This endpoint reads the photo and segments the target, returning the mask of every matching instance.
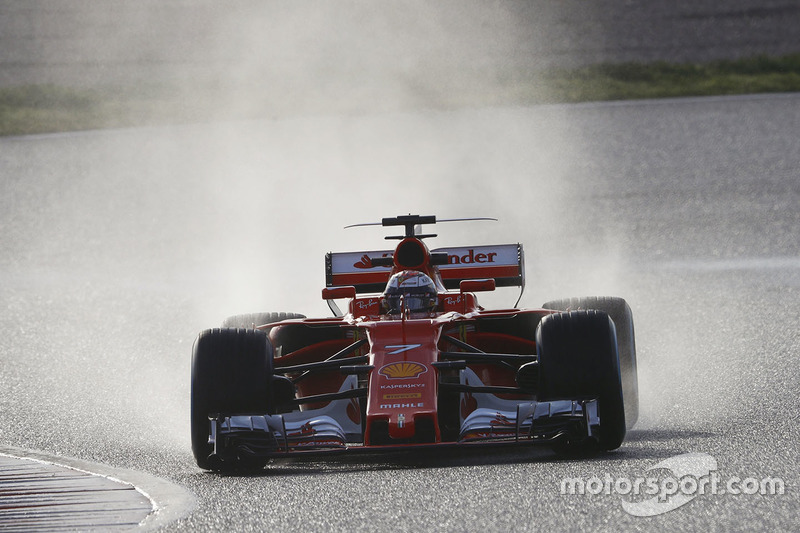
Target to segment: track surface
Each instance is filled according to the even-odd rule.
[[[141,471],[179,483],[198,495],[198,510],[167,527],[171,530],[420,530],[645,529],[796,530],[798,501],[798,320],[800,316],[800,187],[796,173],[800,165],[800,96],[785,96],[500,109],[346,118],[317,118],[0,139],[0,159],[4,175],[0,191],[1,300],[0,443]],[[448,217],[498,215],[499,224],[441,225],[432,246],[522,241],[527,249],[528,285],[524,306],[573,295],[610,294],[627,297],[634,310],[641,367],[643,417],[620,451],[590,460],[558,460],[546,450],[380,457],[345,461],[274,464],[256,476],[223,476],[201,472],[193,465],[188,440],[188,387],[191,344],[197,332],[241,311],[293,311],[325,316],[326,308],[319,299],[325,251],[383,248],[383,232],[370,227],[343,231],[341,226],[409,212]],[[714,457],[719,478],[781,478],[785,495],[699,495],[678,509],[650,518],[635,517],[623,511],[620,494],[561,495],[561,482],[568,478],[639,478],[660,462],[690,451]],[[496,295],[483,301],[513,303],[514,295]]]

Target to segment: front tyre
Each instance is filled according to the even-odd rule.
[[[548,315],[541,320],[536,335],[539,370],[539,387],[537,399],[541,401],[597,399],[600,424],[598,444],[601,450],[613,450],[620,446],[626,434],[625,413],[614,324],[606,313],[598,311],[575,311]],[[569,442],[560,447],[559,451],[583,450],[587,442]]]
[[[619,360],[625,405],[627,429],[632,428],[638,420],[639,414],[638,372],[633,315],[630,307],[624,299],[616,297],[583,297],[557,300],[545,303],[542,307],[546,309],[565,311],[594,309],[607,313],[614,323],[617,336]]]
[[[207,330],[200,333],[194,344],[193,350],[191,384],[191,430],[192,450],[198,466],[204,469],[218,469],[220,464],[208,459],[213,450],[209,440],[210,427],[209,416],[225,413],[268,413],[274,409],[271,386],[273,373],[273,359],[271,346],[265,332],[251,329],[228,328]]]

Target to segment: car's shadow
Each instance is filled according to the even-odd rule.
[[[684,440],[711,438],[714,433],[675,429],[636,429],[630,430],[622,447],[615,451],[564,455],[555,452],[547,446],[480,446],[417,448],[376,453],[341,454],[303,458],[276,459],[263,469],[233,470],[205,473],[209,475],[247,477],[297,476],[339,473],[394,470],[406,470],[435,468],[439,469],[471,466],[517,464],[554,464],[581,461],[590,461],[594,463],[612,463],[642,459],[655,460],[669,457],[687,451],[681,444]],[[674,442],[675,446],[664,446],[665,442]]]

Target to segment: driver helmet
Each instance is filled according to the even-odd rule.
[[[395,274],[390,279],[382,296],[382,303],[384,311],[389,314],[401,314],[404,308],[411,313],[429,313],[434,311],[438,305],[438,295],[435,284],[431,278],[422,272],[405,270]]]

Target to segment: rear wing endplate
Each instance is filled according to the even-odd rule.
[[[521,244],[504,244],[479,246],[438,248],[430,253],[447,253],[448,263],[437,266],[446,289],[457,289],[462,280],[494,278],[497,287],[521,287],[524,291],[524,256]],[[357,294],[383,292],[389,278],[392,267],[372,265],[372,259],[392,256],[393,250],[350,252],[333,252],[326,254],[326,287],[355,286]]]

